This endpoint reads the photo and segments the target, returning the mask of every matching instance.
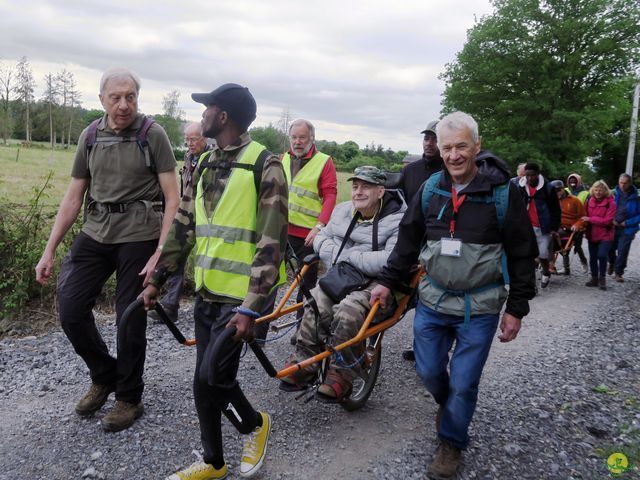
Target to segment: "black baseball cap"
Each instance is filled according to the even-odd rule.
[[[429,122],[427,126],[424,130],[419,133],[424,134],[425,134],[428,132],[430,132],[436,135],[436,127],[438,123],[438,120],[434,120],[434,121]]]
[[[209,93],[192,93],[191,96],[195,102],[203,104],[207,106],[214,105],[227,112],[230,118],[243,127],[246,128],[255,120],[257,108],[255,100],[248,88],[234,83],[225,83]]]

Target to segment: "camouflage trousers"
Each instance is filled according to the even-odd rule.
[[[300,327],[296,335],[296,346],[295,361],[301,361],[325,350],[325,345],[336,346],[355,337],[362,325],[370,309],[369,301],[371,292],[378,283],[372,282],[366,289],[352,292],[340,302],[336,304],[323,292],[319,285],[312,289],[311,293],[317,304],[320,315],[316,322],[315,313],[309,305],[305,303],[304,312]],[[358,366],[358,360],[364,355],[364,342],[340,351],[342,359],[338,361],[333,360],[332,364],[350,377],[354,376]],[[393,307],[388,306],[386,310],[376,314],[376,320],[382,319],[389,314]]]

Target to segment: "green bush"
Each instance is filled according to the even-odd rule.
[[[43,299],[53,299],[55,292],[55,281],[52,281],[44,288],[35,281],[35,267],[44,249],[56,212],[51,206],[45,205],[47,190],[51,188],[53,172],[49,172],[42,187],[34,187],[32,197],[26,205],[10,203],[5,198],[0,203],[0,318],[13,317],[31,300],[39,297]],[[81,228],[78,221],[60,247],[60,251],[68,249],[73,235]],[[58,270],[61,257],[56,260],[56,271]]]
[[[3,317],[12,314],[25,305],[28,300],[39,293],[40,289],[35,281],[35,272],[34,268],[38,261],[46,243],[46,237],[43,231],[48,231],[47,227],[55,213],[45,211],[42,203],[46,195],[46,190],[49,186],[53,173],[50,172],[43,187],[34,188],[32,197],[27,205],[17,205],[2,201],[0,208],[0,312]]]

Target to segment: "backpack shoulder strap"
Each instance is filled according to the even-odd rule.
[[[259,194],[262,177],[262,174],[266,160],[266,159],[272,155],[272,153],[263,147],[254,164],[244,163],[235,163],[230,166],[230,168],[239,168],[252,171],[254,178],[254,185],[257,193]]]
[[[430,201],[434,194],[434,193],[443,194],[447,197],[447,192],[442,191],[441,189],[437,188],[441,177],[442,171],[438,171],[430,176],[424,184],[422,192],[422,207],[423,215],[426,217],[429,206]]]
[[[267,159],[273,154],[265,148],[260,154],[253,167],[254,181],[256,191],[259,195],[264,165]]]
[[[101,119],[96,119],[89,124],[87,132],[87,135],[85,139],[85,143],[87,154],[89,154],[96,142],[97,138],[97,133],[98,125]]]
[[[256,192],[260,193],[260,187],[265,161],[273,154],[265,148],[264,148],[259,155],[255,163],[254,164],[242,163],[235,163],[229,166],[223,165],[214,166],[213,168],[223,169],[240,168],[253,171],[254,183]],[[207,168],[211,168],[213,166],[208,162],[213,150],[209,150],[201,156],[198,162],[198,176],[201,176],[203,171]]]
[[[495,205],[499,228],[502,230],[504,225],[509,201],[509,182],[506,183],[493,188],[493,201]]]
[[[151,151],[150,150],[149,143],[147,138],[149,129],[156,121],[151,117],[145,116],[141,127],[137,130],[136,135],[136,143],[143,153],[145,158],[145,163],[148,168],[154,173],[156,172],[156,167],[154,159]]]

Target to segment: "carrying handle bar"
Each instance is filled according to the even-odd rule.
[[[181,344],[187,346],[191,346],[196,344],[195,339],[186,339],[182,333],[172,320],[168,316],[160,303],[156,301],[154,309],[162,321],[169,329],[177,341]],[[120,320],[121,327],[118,330],[118,342],[124,341],[125,339],[127,327],[130,317],[138,310],[143,308],[144,304],[143,299],[138,298],[129,305],[125,310]]]
[[[200,380],[207,383],[212,386],[217,386],[218,368],[223,350],[225,350],[225,344],[227,349],[232,337],[237,333],[237,329],[234,325],[226,328],[217,338],[212,348],[208,349],[205,353],[199,374]],[[278,373],[262,349],[258,344],[254,338],[248,345],[254,353],[262,366],[270,377],[275,377]]]

